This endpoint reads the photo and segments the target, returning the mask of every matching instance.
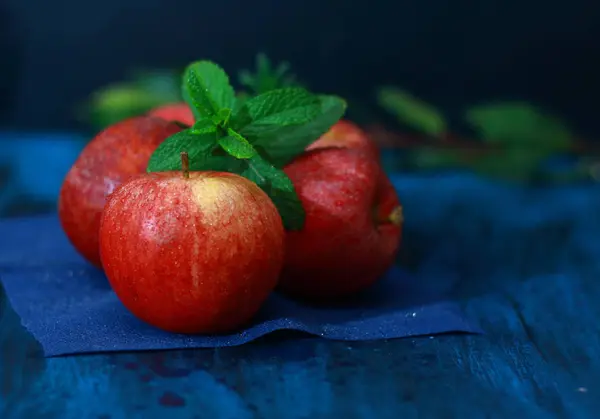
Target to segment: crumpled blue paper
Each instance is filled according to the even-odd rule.
[[[443,299],[440,291],[396,268],[392,269],[379,284],[353,301],[327,308],[303,305],[275,293],[268,300],[250,326],[232,335],[192,336],[166,333],[146,324],[134,317],[120,302],[112,291],[103,273],[85,262],[74,250],[62,232],[57,217],[52,215],[29,218],[0,220],[0,277],[9,301],[30,333],[41,343],[46,356],[99,352],[156,350],[217,347],[241,345],[277,330],[296,330],[329,339],[352,341],[385,339],[453,332],[479,332],[478,327],[467,319],[457,304]]]

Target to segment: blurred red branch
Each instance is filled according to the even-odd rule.
[[[425,136],[414,134],[397,133],[390,130],[379,124],[375,124],[366,127],[365,129],[375,143],[380,147],[386,149],[410,149],[427,147],[443,149],[454,149],[469,152],[469,154],[477,154],[484,155],[502,149],[502,146],[483,142],[450,134],[441,139],[432,139]],[[579,139],[577,139],[568,151],[574,154],[585,155],[600,155],[600,144]]]

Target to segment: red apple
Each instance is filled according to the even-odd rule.
[[[61,187],[58,204],[59,217],[64,231],[71,243],[91,264],[101,267],[98,245],[98,232],[101,214],[107,198],[114,188],[133,175],[144,173],[150,157],[159,144],[165,139],[181,130],[177,125],[159,118],[142,116],[128,119],[115,124],[100,132],[83,150],[68,173]]]
[[[254,183],[235,174],[219,172],[191,172],[186,176],[180,172],[164,172],[141,175],[120,186],[109,198],[103,214],[100,231],[100,250],[103,267],[110,283],[122,303],[138,318],[160,329],[178,333],[223,333],[233,331],[249,322],[275,287],[282,267],[285,235],[281,217],[269,197]]]
[[[371,286],[393,263],[401,239],[402,208],[394,188],[379,164],[370,151],[365,149],[323,148],[306,152],[287,166],[285,171],[292,181],[307,214],[303,230],[287,232],[285,262],[279,287],[284,293],[301,298],[317,300],[348,296]]]
[[[341,120],[332,126],[328,132],[323,135],[313,143],[306,148],[309,150],[331,147],[354,148],[364,149],[374,154],[378,159],[379,153],[378,146],[369,138],[368,134],[355,124],[346,120]]]
[[[148,115],[152,116],[159,117],[168,121],[174,121],[182,123],[188,126],[192,126],[195,121],[193,114],[190,108],[187,104],[182,102],[183,103],[177,103],[167,104],[156,108],[151,110]]]

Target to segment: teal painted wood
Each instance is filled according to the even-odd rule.
[[[52,419],[189,418],[317,418],[562,418],[597,418],[600,411],[600,332],[598,324],[600,309],[600,196],[598,186],[582,185],[552,190],[499,187],[472,177],[453,175],[442,178],[400,177],[394,179],[406,206],[407,228],[402,263],[413,267],[417,275],[455,277],[453,293],[462,299],[466,311],[480,321],[486,336],[449,336],[351,344],[308,338],[272,337],[240,347],[209,350],[83,356],[42,360],[38,346],[18,324],[18,320],[9,307],[3,306],[0,321],[0,418],[5,419],[36,417]]]
[[[310,339],[280,341],[268,340],[240,347],[214,350],[88,356],[48,359],[43,369],[28,371],[28,379],[21,383],[21,396],[13,399],[12,412],[5,411],[3,418],[45,417],[50,418],[311,418],[418,418],[512,417],[533,418],[595,418],[600,408],[598,354],[600,349],[596,321],[598,314],[598,287],[586,287],[583,282],[560,277],[539,277],[512,291],[474,299],[467,304],[467,309],[479,318],[490,333],[486,336],[445,336],[374,343],[347,344]],[[13,380],[24,370],[13,372]]]
[[[55,208],[55,202],[64,177],[82,149],[85,145],[86,137],[70,133],[28,133],[0,131],[0,215],[8,211],[12,213],[30,212],[42,209]],[[43,166],[43,172],[39,171]]]

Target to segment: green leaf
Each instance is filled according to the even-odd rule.
[[[255,183],[270,197],[280,213],[284,226],[288,229],[301,229],[304,223],[305,213],[291,181],[283,171],[274,167],[266,160],[242,137],[233,130],[228,130],[228,136],[217,139],[217,128],[213,126],[213,131],[200,134],[193,134],[190,129],[182,131],[166,139],[153,154],[147,168],[147,172],[172,171],[181,170],[181,152],[185,151],[189,154],[190,171],[224,171],[234,173],[247,178]]]
[[[217,115],[213,116],[211,120],[216,125],[227,125],[231,116],[232,112],[232,110],[228,108],[224,108],[219,111]]]
[[[251,144],[242,136],[233,130],[229,128],[227,132],[228,135],[219,139],[218,142],[221,147],[230,155],[239,159],[247,159],[251,158],[257,154],[257,152]]]
[[[441,137],[447,130],[447,124],[444,117],[439,111],[408,93],[399,89],[392,87],[382,87],[377,93],[378,101],[381,106],[396,117],[399,121],[408,125],[415,129],[434,137]]]
[[[208,118],[204,118],[196,121],[193,126],[187,130],[193,134],[214,133],[216,136],[217,129],[215,124],[212,119]]]
[[[221,110],[227,108],[233,108],[235,98],[235,94],[228,77],[221,67],[209,61],[198,61],[189,65],[184,72],[183,95],[188,104],[193,108],[196,118],[211,117],[218,115]]]
[[[492,104],[473,107],[466,111],[466,119],[477,131],[481,139],[487,142],[492,143],[524,147],[541,147],[558,151],[567,149],[572,142],[574,137],[567,126],[560,120],[544,113],[530,104],[514,102],[504,103]]]
[[[275,68],[271,62],[265,54],[260,53],[256,55],[255,73],[247,70],[242,70],[238,76],[238,80],[241,85],[247,88],[255,95],[265,93],[271,90],[287,87],[301,87],[297,81],[295,75],[289,73],[290,68],[290,64],[286,62],[280,62]]]
[[[284,227],[289,230],[299,230],[303,228],[305,219],[305,211],[292,183],[288,176],[281,170],[276,168],[260,155],[257,154],[248,160],[246,169],[239,174],[253,181],[267,193],[274,203],[278,210],[283,220]]]
[[[246,101],[251,97],[248,93],[244,92],[239,92],[236,94],[236,98],[232,112],[232,116],[240,113]]]
[[[316,116],[306,123],[275,135],[263,136],[256,140],[255,145],[262,147],[268,155],[270,161],[277,167],[282,167],[288,163],[301,153],[312,143],[328,131],[345,113],[347,106],[346,102],[342,98],[335,96],[322,95],[318,97],[320,104],[320,111]]]
[[[285,131],[290,127],[298,126],[307,123],[317,116],[321,110],[320,102],[318,97],[301,88],[286,88],[271,91],[248,99],[231,119],[231,126],[238,132],[252,142],[262,137],[276,135]]]
[[[190,170],[201,170],[209,166],[214,166],[211,162],[213,150],[218,147],[215,127],[212,131],[207,130],[202,133],[193,133],[191,129],[181,131],[169,137],[162,142],[152,155],[147,166],[147,172],[156,172],[177,170],[181,170],[181,160],[180,153],[184,151],[188,153],[190,162]],[[218,170],[218,168],[212,170]]]
[[[184,102],[188,104],[190,109],[191,110],[194,117],[194,120],[198,120],[208,117],[204,113],[199,111],[194,104],[193,100],[188,91],[188,90],[185,85],[185,80],[184,78],[184,83],[181,90]]]
[[[304,151],[306,147],[328,131],[343,115],[347,106],[343,99],[333,96],[322,96],[314,95],[302,88],[282,88],[268,91],[252,98],[241,94],[236,97],[225,73],[216,65],[206,61],[192,63],[185,71],[183,94],[195,113],[196,123],[190,128],[168,138],[160,145],[151,158],[147,170],[156,171],[180,170],[180,152],[188,152],[191,171],[226,171],[246,177],[259,185],[271,198],[280,212],[285,228],[298,229],[303,227],[305,216],[304,209],[291,181],[280,167]],[[288,68],[281,66],[273,72],[278,77],[284,75]],[[264,72],[266,63],[265,59],[257,64]],[[277,168],[271,161],[277,162]]]

